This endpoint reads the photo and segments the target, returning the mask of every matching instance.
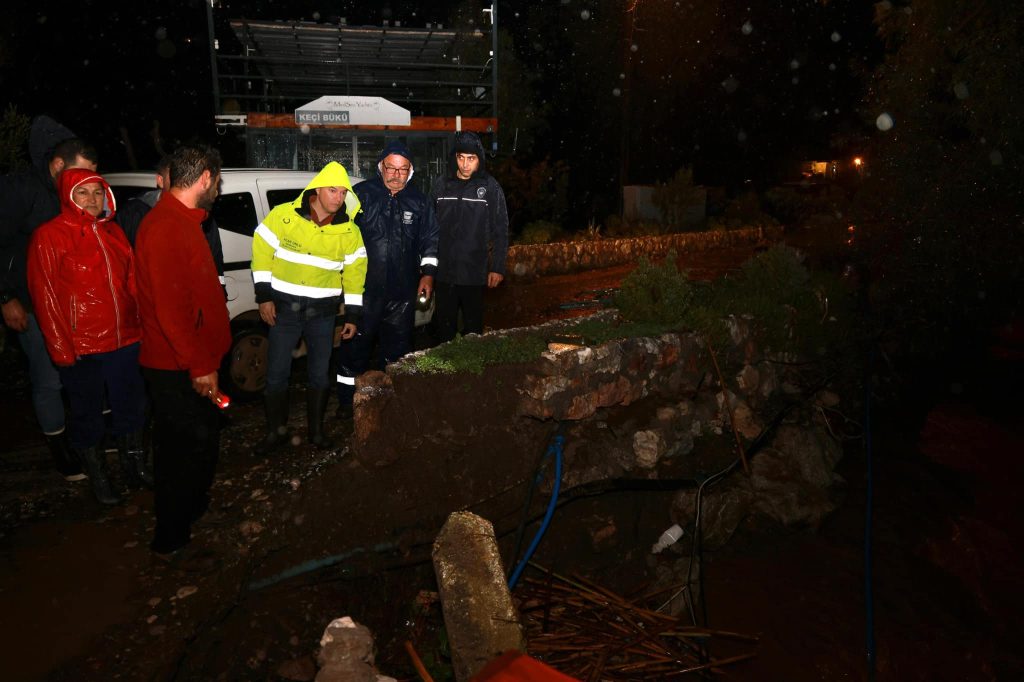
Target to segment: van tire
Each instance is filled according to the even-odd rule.
[[[231,399],[243,402],[261,398],[266,382],[267,366],[267,357],[269,346],[269,339],[266,327],[258,322],[235,327],[231,347],[223,362],[220,375],[220,380],[224,390]]]

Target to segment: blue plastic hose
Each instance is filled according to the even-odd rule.
[[[562,449],[564,437],[557,434],[549,447],[547,455],[553,454],[555,458],[555,477],[551,498],[541,525],[522,558],[509,578],[508,584],[509,590],[513,589],[541,540],[554,514],[558,499],[562,474]]]

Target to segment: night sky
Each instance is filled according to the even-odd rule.
[[[696,165],[711,183],[733,183],[777,176],[784,157],[800,158],[830,154],[829,142],[838,133],[852,145],[868,130],[855,106],[860,91],[857,78],[870,69],[881,48],[873,34],[870,4],[804,0],[781,2],[665,2],[661,1],[611,2],[563,0],[548,3],[500,2],[499,23],[511,35],[516,55],[504,55],[502,97],[515,104],[502,117],[502,153],[511,153],[514,135],[516,157],[526,162],[547,157],[566,160],[579,179],[579,192],[599,194],[612,190],[621,170],[630,183],[651,183],[672,174],[681,165]],[[115,170],[132,166],[150,167],[157,155],[151,142],[157,120],[165,145],[198,137],[215,142],[205,5],[199,0],[162,4],[85,1],[72,4],[53,2],[17,3],[9,9],[0,49],[0,86],[20,112],[30,115],[48,113],[100,146],[102,169]],[[262,2],[223,2],[214,10],[223,49],[231,50],[227,19],[242,17],[334,22],[343,15],[351,26],[397,20],[408,26],[484,19],[471,2],[328,3],[266,0]],[[236,150],[225,144],[229,163]]]

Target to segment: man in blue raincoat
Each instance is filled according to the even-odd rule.
[[[339,418],[350,417],[355,389],[355,377],[368,369],[375,341],[379,339],[384,363],[393,362],[412,350],[417,296],[429,299],[433,291],[433,282],[438,264],[437,253],[439,229],[432,204],[410,181],[414,172],[411,152],[403,143],[396,141],[388,144],[378,157],[378,176],[358,184],[354,189],[362,203],[362,212],[356,218],[366,249],[368,262],[361,324],[354,338],[343,342],[339,348],[338,377]]]

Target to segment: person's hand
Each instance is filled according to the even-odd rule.
[[[433,284],[434,280],[433,276],[423,275],[420,279],[417,291],[418,294],[428,299],[429,299],[433,291]]]
[[[23,332],[27,329],[28,317],[25,309],[17,298],[13,298],[1,306],[3,319],[6,326],[16,332]]]
[[[357,332],[357,328],[355,324],[348,322],[346,322],[343,327],[341,333],[341,340],[350,340],[355,336]]]
[[[274,326],[276,322],[276,307],[273,301],[268,301],[259,304],[259,313],[262,320],[269,326]]]
[[[205,375],[193,378],[192,383],[193,389],[201,396],[209,398],[214,401],[219,393],[218,380],[218,373],[215,371]]]
[[[504,278],[502,274],[494,272],[488,272],[487,285],[490,288],[495,288],[502,282]]]

